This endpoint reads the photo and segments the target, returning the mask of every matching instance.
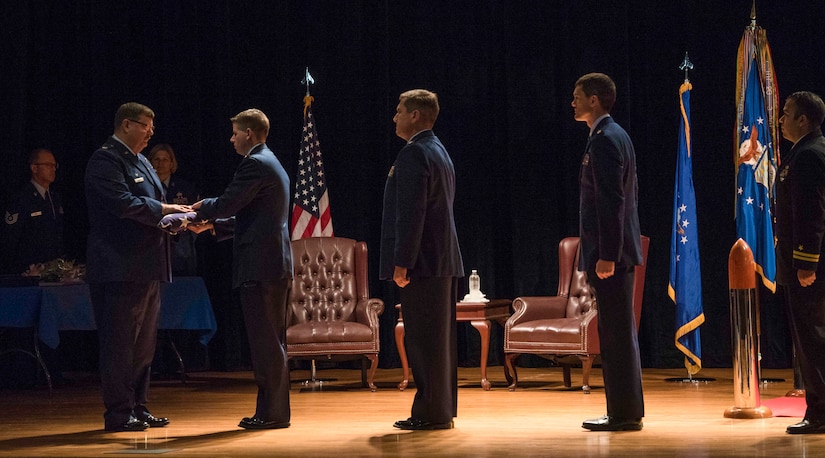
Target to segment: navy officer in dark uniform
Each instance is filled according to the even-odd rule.
[[[6,205],[2,235],[2,253],[5,257],[3,268],[8,273],[21,274],[32,264],[43,263],[64,256],[63,235],[63,208],[59,194],[52,189],[51,185],[55,180],[58,165],[52,152],[48,149],[38,148],[31,152],[28,160],[31,178],[22,191],[18,194]]]
[[[394,118],[397,136],[406,141],[389,172],[385,186],[380,257],[380,279],[393,281],[401,288],[400,296],[403,313],[407,354],[417,389],[409,418],[395,422],[394,426],[403,430],[451,429],[457,412],[457,352],[456,319],[457,279],[464,276],[463,264],[454,221],[455,172],[452,160],[432,129],[439,113],[437,94],[426,90],[418,89],[401,93]]]
[[[85,172],[85,188],[90,224],[87,251],[87,274],[100,344],[99,363],[105,411],[104,415],[105,431],[140,431],[150,427],[163,427],[169,423],[168,419],[152,415],[147,406],[151,364],[155,351],[160,304],[160,282],[171,281],[169,236],[157,226],[164,214],[191,211],[190,207],[165,203],[162,183],[147,159],[141,153],[154,133],[154,111],[139,103],[127,103],[120,106],[115,116],[114,133],[90,158]]]
[[[783,303],[788,313],[799,369],[806,395],[807,409],[803,421],[787,427],[786,432],[792,434],[825,434],[825,333],[825,270],[822,258],[825,254],[825,143],[820,126],[825,118],[825,105],[820,97],[810,92],[795,92],[786,99],[780,120],[783,137],[794,144],[783,157],[776,184],[776,248],[777,282],[782,292]]]

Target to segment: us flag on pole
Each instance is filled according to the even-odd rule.
[[[299,154],[298,169],[295,181],[295,190],[291,223],[292,229],[291,240],[321,236],[333,236],[333,228],[330,210],[328,192],[321,151],[311,107],[313,97],[307,94],[304,98],[304,117],[301,146]]]

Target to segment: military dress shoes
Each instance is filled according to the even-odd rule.
[[[436,423],[418,419],[410,417],[406,420],[400,420],[395,422],[393,426],[403,430],[428,430],[451,429],[454,427],[453,421],[442,423]]]
[[[150,414],[146,414],[145,416],[138,418],[149,425],[149,427],[163,427],[169,424],[170,420],[167,418],[159,418],[154,416]]]
[[[821,434],[825,433],[825,421],[821,420],[815,420],[803,419],[801,422],[791,425],[786,428],[786,432],[789,434]]]
[[[633,419],[622,419],[606,415],[597,419],[587,420],[583,422],[582,427],[592,431],[636,431],[641,430],[643,426],[641,418]]]
[[[105,431],[115,432],[130,431],[141,431],[145,430],[151,426],[149,424],[141,420],[131,417],[126,423],[120,424],[105,424]]]
[[[290,422],[265,421],[255,417],[244,417],[240,422],[238,426],[242,428],[249,429],[257,430],[262,429],[277,429],[286,428],[290,426]]]

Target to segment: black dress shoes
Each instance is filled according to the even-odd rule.
[[[277,429],[286,428],[290,426],[290,422],[265,421],[255,417],[244,417],[240,422],[238,426],[247,429],[253,429],[257,430],[262,429]]]
[[[633,419],[622,419],[605,415],[597,419],[587,420],[583,422],[582,427],[592,431],[637,431],[641,430],[643,426],[641,418]]]
[[[789,434],[821,434],[825,433],[825,421],[819,420],[821,421],[804,419],[801,422],[791,425],[786,428],[786,432]]]
[[[149,414],[145,416],[138,419],[141,420],[149,425],[149,427],[163,427],[169,424],[170,420],[167,418],[159,418]]]
[[[105,424],[105,430],[111,432],[134,431],[141,431],[145,430],[151,426],[147,423],[138,419],[131,417],[126,423],[120,424]]]
[[[403,430],[428,430],[451,429],[454,427],[453,421],[442,423],[435,423],[410,417],[406,420],[400,420],[395,422],[393,426]]]

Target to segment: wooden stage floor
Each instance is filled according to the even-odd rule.
[[[236,427],[239,420],[254,413],[255,386],[250,372],[220,373],[194,373],[185,385],[178,381],[153,382],[150,406],[154,414],[171,418],[170,426],[138,432],[105,433],[102,429],[102,404],[95,374],[67,374],[73,382],[50,393],[46,389],[0,390],[0,456],[107,456],[125,454],[161,454],[167,456],[205,456],[228,457],[261,456],[485,456],[582,457],[615,456],[700,457],[732,456],[799,457],[825,456],[825,435],[793,436],[785,433],[785,427],[799,418],[778,417],[752,420],[731,420],[722,415],[733,403],[732,369],[705,369],[698,375],[717,379],[709,383],[673,383],[664,379],[686,375],[682,369],[644,369],[646,415],[642,432],[588,432],[580,427],[582,420],[598,417],[606,410],[600,369],[595,368],[591,377],[593,392],[589,395],[562,387],[560,368],[520,369],[520,389],[508,392],[501,367],[490,367],[488,372],[494,388],[486,392],[480,388],[478,368],[460,368],[459,413],[454,430],[428,431],[401,431],[392,427],[394,421],[408,417],[415,388],[400,392],[394,387],[401,377],[401,369],[378,370],[378,392],[361,389],[359,370],[320,370],[319,378],[334,378],[323,392],[302,391],[296,382],[291,393],[292,425],[289,429],[250,432]],[[784,378],[786,381],[761,384],[762,401],[784,395],[793,386],[791,369],[763,371],[763,378]],[[308,377],[307,371],[292,371],[293,382]],[[573,382],[580,381],[580,371],[573,370]]]

